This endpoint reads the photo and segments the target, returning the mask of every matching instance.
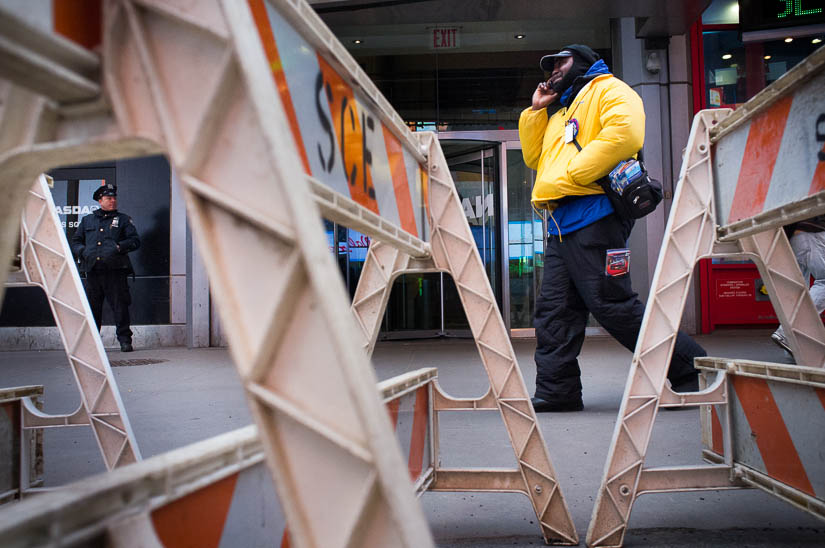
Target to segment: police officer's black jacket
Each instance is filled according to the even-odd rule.
[[[140,240],[136,229],[130,217],[117,211],[105,211],[98,209],[91,214],[84,216],[72,238],[71,246],[78,263],[81,272],[89,272],[93,270],[124,270],[129,273],[135,273],[127,254],[139,248]]]

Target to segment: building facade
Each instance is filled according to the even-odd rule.
[[[753,0],[611,2],[607,0],[583,0],[573,3],[496,0],[315,1],[311,4],[413,130],[437,131],[503,317],[513,336],[531,336],[535,296],[541,277],[544,228],[529,204],[534,174],[523,165],[517,129],[518,116],[544,75],[537,65],[541,56],[571,43],[587,43],[602,55],[613,72],[643,97],[646,113],[645,160],[652,175],[663,182],[666,200],[656,212],[638,221],[631,236],[631,269],[636,289],[644,301],[653,274],[693,114],[702,108],[737,107],[814,50],[824,35],[821,0],[757,2]],[[174,175],[164,157],[151,157],[91,166],[68,166],[53,172],[53,195],[69,236],[81,217],[94,207],[89,189],[102,180],[118,183],[121,208],[134,217],[144,243],[136,254],[132,312],[136,346],[179,345],[204,346],[225,344],[219,318],[211,303],[207,278],[187,227],[186,213]],[[382,329],[382,337],[391,338],[470,334],[455,287],[447,274],[406,275],[396,282]],[[60,346],[45,300],[32,288],[9,288],[0,317],[0,348],[47,348]],[[706,263],[697,268],[693,302],[685,310],[682,327],[694,333],[719,316],[720,304],[712,291],[721,272],[745,267]],[[330,251],[336,254],[349,295],[355,291],[370,239],[355,231],[326,221]],[[26,8],[30,23],[61,32],[94,49],[94,36],[75,37],[61,20],[64,1],[56,0]],[[0,0],[13,9],[20,0]]]

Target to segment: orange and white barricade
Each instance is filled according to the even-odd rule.
[[[24,428],[24,400],[28,400],[29,404],[36,409],[42,408],[43,386],[38,385],[9,388],[0,388],[0,453],[4,465],[0,469],[0,505],[12,500],[22,498],[27,491],[42,485],[44,468],[43,455],[43,438],[41,432],[33,432]]]
[[[45,547],[102,545],[159,548],[260,546],[289,547],[290,543],[285,520],[269,474],[264,463],[264,454],[255,426],[244,428],[184,447],[96,477],[91,482],[87,479],[50,493],[29,498],[19,503],[6,506],[0,514],[0,535],[6,548],[37,545]]]
[[[433,422],[432,393],[437,374],[436,368],[425,368],[395,377],[379,383],[379,391],[383,398],[401,448],[402,455],[406,456],[408,470],[416,492],[419,496],[430,487],[434,478],[436,457],[433,441]]]
[[[694,119],[631,368],[587,536],[588,546],[621,546],[633,504],[640,494],[673,491],[759,487],[824,519],[825,440],[822,436],[822,372],[825,365],[825,332],[782,226],[825,212],[825,48],[821,48],[738,109],[701,110]],[[700,359],[696,362],[703,370],[703,391],[685,394],[673,393],[665,379],[696,261],[708,257],[736,257],[756,263],[799,366],[749,363],[735,360]],[[645,467],[645,456],[659,408],[703,405],[702,422],[707,465],[687,467]]]
[[[710,462],[729,463],[736,479],[754,487],[759,488],[825,520],[825,454],[822,436],[825,431],[825,369],[716,358],[699,358],[696,365],[705,376],[714,376],[719,370],[726,373],[728,404],[702,408],[703,456]]]

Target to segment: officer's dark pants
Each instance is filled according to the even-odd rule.
[[[613,214],[563,237],[549,236],[545,252],[543,277],[540,294],[537,298],[534,324],[537,341],[535,359],[537,367],[536,396],[550,402],[581,401],[581,373],[577,359],[583,343],[589,311],[606,331],[630,351],[634,350],[644,312],[644,306],[633,292],[629,273],[618,277],[605,275],[606,250],[625,248],[633,223]],[[693,367],[693,357],[706,355],[705,351],[691,338],[680,330],[667,376],[674,386],[694,379],[697,373]]]
[[[129,273],[125,270],[101,270],[87,273],[85,283],[86,292],[97,327],[101,329],[104,298],[108,301],[113,311],[117,338],[120,343],[132,342],[132,333],[130,326],[129,306],[131,301],[127,279]]]

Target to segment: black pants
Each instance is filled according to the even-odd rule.
[[[581,373],[577,359],[584,340],[587,319],[589,311],[604,329],[630,351],[634,351],[644,313],[644,306],[633,291],[629,273],[618,277],[605,275],[606,250],[625,248],[633,223],[612,214],[594,223],[562,237],[561,243],[558,236],[550,236],[545,250],[543,275],[540,294],[537,298],[534,324],[537,341],[535,359],[537,367],[536,396],[549,401],[581,400]],[[679,331],[668,374],[672,384],[678,384],[691,380],[697,373],[693,366],[693,357],[707,355],[702,347],[686,334]]]
[[[98,330],[102,324],[102,316],[104,299],[108,301],[113,311],[117,338],[120,343],[132,342],[132,332],[130,328],[130,322],[129,307],[131,300],[127,279],[129,271],[123,270],[102,270],[87,272],[85,282],[86,293]]]

